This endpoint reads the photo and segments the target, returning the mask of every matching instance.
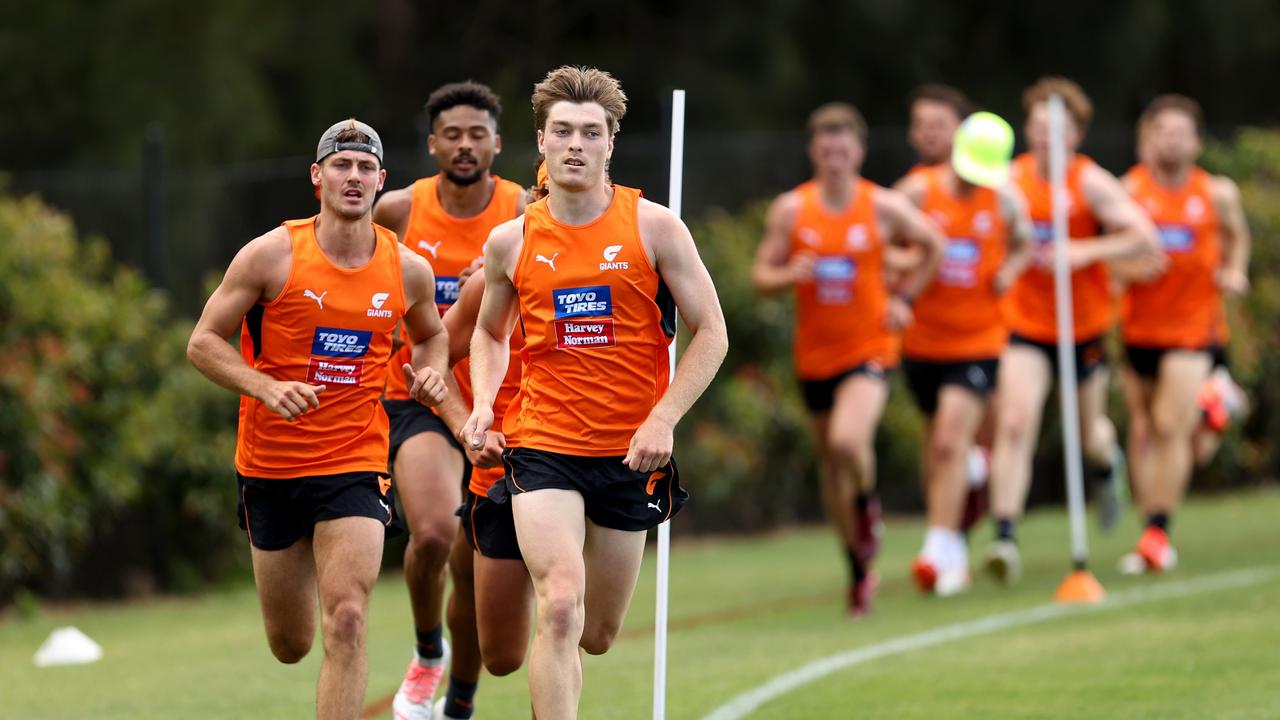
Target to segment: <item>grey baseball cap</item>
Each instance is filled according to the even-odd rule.
[[[318,145],[316,157],[316,163],[320,162],[329,155],[339,151],[350,150],[370,153],[377,157],[381,165],[383,161],[383,147],[377,132],[370,126],[353,118],[349,118],[338,122],[329,127],[322,136]],[[338,134],[345,130],[356,130],[366,135],[370,139],[370,143],[352,142],[338,142]]]

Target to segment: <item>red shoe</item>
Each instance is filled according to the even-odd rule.
[[[1198,393],[1198,400],[1202,413],[1203,424],[1211,430],[1217,433],[1223,433],[1230,421],[1230,414],[1225,404],[1223,396],[1211,377],[1203,384]]]
[[[1135,549],[1136,554],[1144,560],[1149,571],[1156,572],[1168,572],[1175,568],[1178,560],[1176,551],[1172,546],[1165,531],[1155,526],[1148,526],[1141,536]]]
[[[911,569],[912,576],[919,590],[925,594],[930,594],[934,591],[938,578],[939,573],[934,564],[922,555],[920,555],[913,561]]]
[[[877,574],[869,571],[864,578],[851,584],[849,592],[849,604],[847,612],[850,617],[860,617],[868,615],[872,612],[873,597],[879,583]]]

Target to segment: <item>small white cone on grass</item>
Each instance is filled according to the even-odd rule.
[[[37,667],[46,667],[66,665],[87,664],[100,660],[103,655],[102,647],[77,628],[69,626],[55,629],[34,655],[34,662]]]

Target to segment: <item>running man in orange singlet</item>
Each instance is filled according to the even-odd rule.
[[[463,435],[479,448],[494,420],[494,403],[509,361],[509,336],[518,314],[525,337],[521,389],[504,419],[506,478],[488,493],[497,502],[510,495],[520,549],[535,586],[537,622],[529,666],[530,695],[535,718],[575,719],[583,681],[579,647],[594,655],[608,651],[622,623],[635,587],[647,530],[676,514],[687,497],[671,457],[674,426],[711,382],[727,350],[727,332],[715,288],[685,225],[667,209],[642,199],[639,190],[606,183],[606,172],[626,100],[617,80],[599,69],[564,66],[549,73],[534,89],[532,100],[539,150],[546,156],[550,195],[526,208],[525,217],[495,228],[485,248],[486,289],[471,348],[474,408]],[[692,336],[674,377],[670,378],[668,354],[676,307]]]
[[[823,504],[846,552],[851,574],[848,609],[854,616],[869,612],[876,580],[869,567],[877,551],[881,529],[879,502],[875,495],[874,435],[889,391],[887,375],[898,363],[898,333],[912,322],[912,303],[932,278],[945,239],[939,230],[903,195],[860,178],[859,172],[865,152],[866,124],[856,109],[844,103],[831,103],[814,110],[809,119],[809,154],[816,177],[777,198],[769,208],[764,236],[753,264],[753,281],[758,293],[769,295],[796,288],[795,366],[819,448]],[[919,246],[926,260],[895,288],[885,286],[884,253],[890,245]]]
[[[963,120],[973,114],[973,103],[960,89],[943,84],[929,83],[915,88],[909,99],[908,143],[917,154],[917,162],[898,183],[904,182],[928,166],[950,163],[954,135]],[[990,449],[994,435],[994,416],[989,404],[967,459],[966,477],[968,486],[961,529],[966,535],[987,510]],[[897,281],[895,274],[912,270],[921,260],[920,253],[903,248],[890,248],[886,255],[890,285]]]
[[[379,400],[389,372],[402,373],[414,400],[438,405],[448,392],[439,370],[446,369],[447,337],[434,305],[434,278],[429,266],[398,243],[393,233],[370,222],[373,199],[385,180],[382,144],[373,129],[352,119],[333,125],[321,138],[310,178],[320,194],[320,213],[313,218],[288,222],[248,243],[233,260],[220,286],[213,292],[191,337],[187,353],[193,365],[213,381],[242,395],[235,466],[239,481],[239,521],[248,534],[255,577],[269,646],[281,663],[296,663],[308,653],[314,638],[317,595],[321,612],[324,654],[317,689],[317,717],[347,720],[359,714],[367,682],[366,630],[369,598],[380,567],[385,531],[392,525],[394,500],[386,468],[390,424]],[[412,363],[391,365],[393,331],[402,323],[412,344]],[[226,341],[239,327],[242,332],[239,354]]]
[[[1239,296],[1248,289],[1249,236],[1237,187],[1229,178],[1212,176],[1195,164],[1202,149],[1203,115],[1197,102],[1178,94],[1156,97],[1139,119],[1145,158],[1122,179],[1127,190],[1155,221],[1168,263],[1157,277],[1131,279],[1124,300],[1122,327],[1128,363],[1125,374],[1126,399],[1131,419],[1129,452],[1138,499],[1147,525],[1133,552],[1122,558],[1121,569],[1128,572],[1169,571],[1176,565],[1177,555],[1168,539],[1168,521],[1182,500],[1192,469],[1192,439],[1200,418],[1198,393],[1209,376],[1213,362],[1210,349],[1221,335],[1221,295]]]
[[[962,91],[946,85],[930,83],[919,86],[912,92],[909,102],[908,142],[917,155],[917,162],[906,175],[930,166],[950,163],[953,138],[962,121],[973,113],[973,104]]]
[[[492,162],[501,149],[499,98],[486,86],[471,81],[444,85],[430,95],[424,110],[430,129],[428,148],[441,172],[385,194],[374,207],[374,221],[396,231],[404,244],[431,264],[436,277],[436,303],[442,315],[457,298],[460,288],[480,264],[484,241],[496,225],[518,216],[524,208],[524,188],[490,173]],[[500,465],[500,447],[491,443],[485,456],[468,455],[455,435],[468,415],[464,392],[455,394],[436,413],[409,398],[403,382],[392,376],[384,403],[392,424],[390,462],[409,525],[410,541],[405,553],[405,577],[413,609],[416,641],[414,655],[392,704],[396,720],[430,720],[432,702],[448,662],[449,647],[443,637],[441,622],[446,569],[452,545],[463,544],[456,512],[471,465]],[[481,663],[478,647],[452,647],[455,656],[448,693],[451,717],[467,718]],[[446,379],[465,390],[470,384],[465,364]]]
[[[449,626],[454,646],[475,646],[484,668],[497,677],[509,674],[523,666],[532,620],[533,598],[531,581],[518,545],[510,502],[497,503],[488,497],[489,489],[501,482],[505,471],[500,463],[494,467],[474,468],[460,509],[462,541],[455,544],[449,561],[453,585],[447,608]],[[455,304],[445,313],[444,322],[450,336],[450,362],[457,368],[470,366],[466,361],[485,286],[485,273],[479,272],[464,285]],[[506,411],[520,387],[522,332],[513,331],[508,369],[495,400],[495,426],[500,428]],[[439,701],[436,717],[445,720],[469,717],[474,708],[473,698],[447,696]],[[457,682],[460,656],[455,653],[451,674]],[[500,446],[505,446],[505,437],[496,432]],[[470,393],[463,399],[467,407],[471,407]],[[478,679],[480,667],[476,666],[471,674]]]
[[[1144,212],[1130,199],[1116,178],[1076,150],[1092,116],[1092,104],[1078,84],[1061,77],[1044,77],[1024,92],[1023,103],[1028,116],[1025,129],[1030,152],[1015,159],[1011,176],[1026,198],[1038,246],[1032,267],[1015,282],[1006,299],[1005,312],[1012,337],[1000,360],[996,401],[997,428],[992,463],[992,509],[997,537],[987,553],[987,568],[999,579],[1012,584],[1020,577],[1021,565],[1015,538],[1015,524],[1024,511],[1034,453],[1045,403],[1057,372],[1057,335],[1053,265],[1052,201],[1049,180],[1048,100],[1054,94],[1062,96],[1066,110],[1068,224],[1076,369],[1083,453],[1100,492],[1099,513],[1102,526],[1109,529],[1118,520],[1119,487],[1125,483],[1122,455],[1114,427],[1105,414],[1108,381],[1102,341],[1115,320],[1107,261],[1157,255],[1156,230]]]
[[[1193,462],[1197,469],[1211,464],[1221,445],[1223,435],[1232,421],[1239,422],[1249,414],[1249,398],[1231,376],[1227,347],[1230,337],[1230,328],[1227,316],[1226,293],[1218,293],[1222,297],[1215,310],[1213,325],[1213,336],[1209,349],[1213,364],[1210,375],[1202,384],[1198,393],[1201,419],[1194,433],[1192,441]],[[1139,164],[1153,165],[1147,124],[1138,123],[1136,152]],[[1144,268],[1130,263],[1112,264],[1112,273],[1123,282],[1151,278],[1144,273]],[[1130,416],[1130,448],[1145,444],[1149,430]],[[1238,251],[1249,255],[1248,225],[1241,220],[1240,232],[1245,233],[1244,248]]]
[[[958,127],[951,161],[910,173],[897,187],[941,227],[948,240],[937,275],[915,303],[915,322],[905,331],[903,368],[917,402],[927,418],[927,444],[923,463],[928,521],[924,545],[912,568],[919,589],[943,596],[963,591],[970,583],[968,552],[961,528],[967,491],[968,455],[986,413],[987,400],[994,388],[999,357],[1008,341],[1000,304],[1003,295],[1031,260],[1031,227],[1022,196],[1008,181],[1014,138],[1013,131],[1003,119],[989,113],[976,113]]]
[[[917,162],[907,172],[904,179],[928,167],[950,161],[953,137],[961,122],[973,112],[972,102],[959,90],[942,84],[924,84],[915,89],[909,99],[908,143],[917,154]],[[925,257],[914,247],[890,246],[885,252],[886,282],[894,287],[904,274],[918,267]]]

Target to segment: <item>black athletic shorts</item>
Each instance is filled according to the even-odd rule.
[[[940,389],[947,384],[962,387],[985,399],[994,390],[999,358],[988,358],[951,362],[937,362],[903,358],[902,367],[908,383],[922,412],[931,416],[937,411]]]
[[[502,501],[496,502],[488,497],[478,495],[466,489],[462,505],[457,509],[463,530],[472,548],[487,558],[496,559],[523,560],[516,536],[511,502],[504,489],[497,493]],[[501,486],[501,481],[494,486]]]
[[[1209,346],[1208,350],[1212,358],[1214,369],[1221,367],[1230,371],[1229,359],[1227,355],[1226,346],[1222,344],[1215,344]]]
[[[315,523],[346,517],[371,517],[387,525],[387,538],[399,535],[403,530],[395,512],[395,501],[390,478],[386,473],[366,472],[351,472],[341,474],[283,479],[269,479],[248,477],[238,474],[238,520],[240,528],[246,531],[253,546],[261,550],[271,551],[286,549],[303,537],[313,537]]]
[[[829,412],[834,404],[834,396],[839,385],[847,379],[856,375],[863,375],[887,382],[889,374],[892,370],[877,362],[870,361],[841,372],[829,378],[818,380],[799,380],[805,405],[811,413],[818,413]]]
[[[390,421],[390,442],[389,463],[393,464],[400,446],[410,438],[424,432],[434,432],[442,435],[448,439],[451,445],[466,457],[460,442],[450,430],[441,418],[425,405],[413,399],[401,400],[384,399],[382,403]]]
[[[1149,347],[1126,345],[1125,349],[1127,361],[1132,370],[1140,377],[1151,379],[1157,378],[1159,374],[1159,367],[1162,359],[1166,353],[1177,350],[1189,352],[1200,352],[1211,355],[1211,349],[1183,348],[1171,348]]]
[[[563,489],[578,491],[584,497],[586,517],[599,526],[627,531],[647,530],[676,515],[688,499],[688,494],[680,485],[674,460],[666,466],[650,473],[632,471],[622,464],[623,456],[593,457],[575,456],[525,448],[509,448],[504,453],[505,477],[489,491],[489,499],[500,502],[504,496],[545,489]]]
[[[1103,344],[1104,336],[1098,336],[1075,344],[1074,350],[1077,382],[1082,382],[1090,377],[1100,368],[1106,365],[1105,350]],[[1042,343],[1014,333],[1010,337],[1010,343],[1039,349],[1046,356],[1050,363],[1055,381],[1058,373],[1058,356],[1056,343]]]

